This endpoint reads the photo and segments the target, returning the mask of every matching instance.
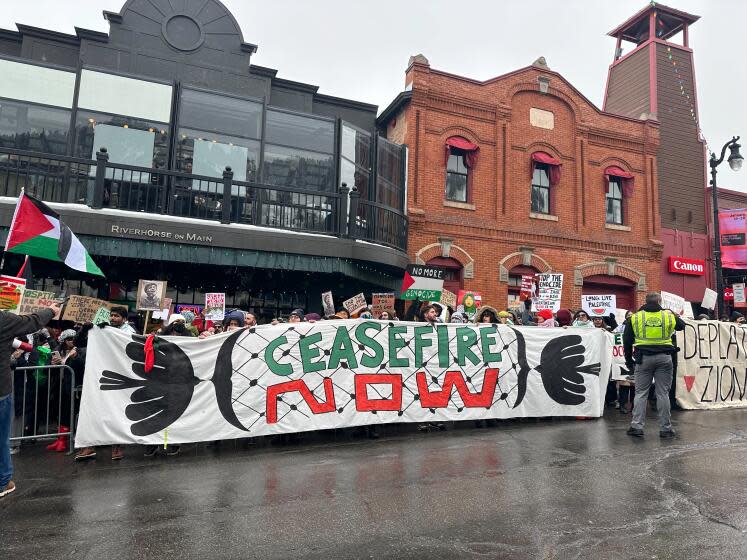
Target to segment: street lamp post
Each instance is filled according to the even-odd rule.
[[[727,160],[732,171],[739,171],[744,160],[739,151],[740,146],[737,142],[740,137],[738,136],[733,138],[722,147],[720,158],[717,159],[715,153],[712,153],[709,162],[711,169],[712,205],[713,215],[713,226],[714,238],[713,245],[716,286],[716,306],[717,314],[716,319],[719,319],[723,313],[723,285],[720,240],[720,232],[718,215],[719,211],[718,202],[717,171],[717,167],[723,162],[727,148],[730,148],[730,154]]]

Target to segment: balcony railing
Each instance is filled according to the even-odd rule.
[[[32,195],[49,202],[86,204],[93,208],[107,208],[234,223],[355,238],[405,251],[407,238],[407,217],[401,212],[376,202],[360,200],[357,190],[350,191],[344,186],[337,192],[316,191],[234,180],[231,168],[226,168],[221,178],[203,176],[162,169],[146,168],[109,162],[106,151],[97,152],[97,160],[90,160],[0,148],[0,196],[17,197],[22,187]]]

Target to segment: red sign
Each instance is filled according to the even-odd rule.
[[[701,260],[669,256],[669,272],[680,274],[703,276],[705,272],[705,261]]]
[[[734,300],[734,292],[732,287],[724,287],[723,298],[725,301],[729,301]]]
[[[520,301],[525,301],[525,300],[533,297],[534,287],[534,275],[522,275],[521,279],[520,296]]]

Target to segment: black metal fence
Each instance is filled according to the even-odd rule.
[[[407,231],[407,218],[402,212],[376,202],[361,200],[356,190],[349,191],[344,184],[338,192],[317,191],[233,180],[233,172],[227,167],[221,178],[196,175],[169,170],[139,167],[109,162],[105,148],[97,153],[96,161],[90,160],[0,148],[0,196],[17,197],[22,187],[29,194],[48,202],[85,204],[93,208],[109,208],[139,212],[218,221],[225,224],[234,223],[355,238],[406,251]]]

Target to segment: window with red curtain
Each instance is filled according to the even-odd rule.
[[[480,147],[463,138],[455,136],[447,139],[445,147],[446,171],[447,169],[445,196],[447,200],[467,203],[471,198],[471,183],[472,171],[476,165]]]
[[[616,166],[608,166],[604,172],[604,188],[606,203],[606,223],[618,225],[622,225],[625,221],[624,206],[624,199],[632,196],[634,184],[634,175]]]
[[[604,189],[606,194],[609,190],[611,179],[618,179],[622,187],[622,194],[626,197],[632,196],[634,187],[634,175],[624,170],[617,166],[608,166],[604,172]]]
[[[545,152],[538,151],[531,154],[531,160],[532,164],[531,171],[532,178],[534,175],[534,171],[537,166],[545,166],[547,170],[549,181],[549,186],[554,187],[558,185],[561,177],[561,169],[562,163]]]

